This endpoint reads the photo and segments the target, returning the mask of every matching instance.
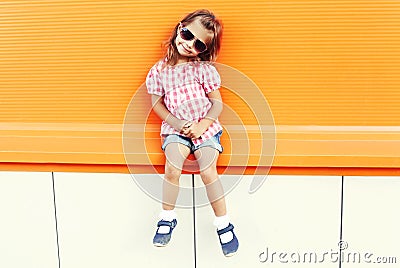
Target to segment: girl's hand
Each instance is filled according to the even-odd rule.
[[[178,131],[181,133],[184,133],[184,130],[190,126],[191,124],[192,123],[186,120],[176,119],[177,122],[175,123],[173,127]]]
[[[170,112],[166,107],[162,96],[152,94],[152,103],[153,109],[158,116],[164,121],[168,123],[171,126],[178,132],[182,132],[189,122],[190,121],[178,119],[174,116]]]
[[[208,124],[203,121],[201,121],[198,123],[193,122],[189,127],[185,127],[183,130],[183,134],[192,139],[195,139],[200,138],[201,135],[207,130],[208,126]]]
[[[180,130],[180,133],[186,136],[187,136],[188,130],[189,128],[192,124],[193,123],[189,121],[185,121],[185,123]]]
[[[208,97],[212,104],[212,105],[206,116],[198,123],[193,123],[188,127],[184,127],[182,131],[182,133],[186,136],[190,138],[195,139],[199,138],[203,133],[207,131],[207,129],[211,126],[213,122],[215,122],[220,114],[221,114],[223,107],[222,99],[219,90],[215,90],[207,94]]]
[[[188,125],[192,124],[186,120],[182,120],[175,117],[171,114],[167,117],[166,122],[169,124],[177,131],[181,133],[185,132],[184,131],[184,129],[186,129]]]

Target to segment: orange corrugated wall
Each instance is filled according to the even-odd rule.
[[[383,126],[400,125],[400,1],[369,0],[239,1],[172,1],[130,1],[124,0],[102,1],[4,1],[0,3],[0,122],[57,122],[119,124],[123,122],[125,111],[134,92],[144,82],[147,71],[162,55],[160,45],[169,35],[175,23],[187,13],[199,8],[210,8],[223,20],[225,27],[222,50],[218,61],[236,68],[250,77],[259,87],[268,99],[277,125],[316,125]]]

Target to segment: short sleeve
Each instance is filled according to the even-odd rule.
[[[147,90],[149,94],[153,94],[161,96],[165,95],[164,94],[164,88],[163,90],[160,74],[156,67],[157,66],[153,66],[148,73],[146,79],[146,84]]]
[[[221,79],[219,74],[216,68],[212,65],[208,63],[202,65],[202,70],[201,74],[202,78],[202,84],[204,89],[207,94],[211,92],[220,88],[221,84]]]

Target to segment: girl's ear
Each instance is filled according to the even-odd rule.
[[[179,33],[183,27],[182,23],[180,21],[179,24],[177,28],[177,35],[179,35]]]

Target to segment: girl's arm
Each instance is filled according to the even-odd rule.
[[[152,106],[154,111],[162,120],[166,122],[176,130],[180,132],[182,131],[182,130],[188,122],[188,121],[178,119],[169,112],[164,103],[163,98],[163,97],[158,95],[152,94]]]
[[[223,109],[223,105],[221,96],[219,90],[214,90],[208,94],[208,97],[213,105],[211,107],[204,119],[200,120],[200,122],[198,123],[194,123],[189,127],[183,129],[183,134],[193,139],[198,138],[208,129],[213,122],[217,120]]]

